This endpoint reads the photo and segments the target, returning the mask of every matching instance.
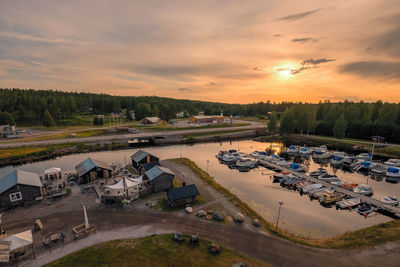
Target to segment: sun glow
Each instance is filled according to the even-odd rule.
[[[275,73],[277,74],[277,78],[280,80],[288,80],[292,78],[294,76],[292,72],[293,71],[297,69],[293,64],[286,64],[282,65],[276,66],[273,68]]]

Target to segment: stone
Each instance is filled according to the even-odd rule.
[[[191,207],[186,207],[185,210],[188,214],[191,214],[193,212],[193,208]]]
[[[244,215],[240,213],[236,213],[233,218],[235,222],[237,222],[242,223],[244,220]]]
[[[224,221],[224,217],[219,213],[218,212],[214,212],[212,216],[213,218],[214,219],[218,221]]]
[[[254,219],[252,223],[254,225],[252,226],[259,227],[260,225],[260,223],[258,219]]]
[[[199,217],[203,217],[207,215],[207,213],[203,210],[199,210],[197,214]]]

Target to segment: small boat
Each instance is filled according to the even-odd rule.
[[[229,152],[226,151],[219,151],[219,152],[216,156],[217,159],[222,160],[222,157],[227,153]]]
[[[327,174],[325,174],[318,176],[318,179],[322,181],[329,182],[337,181],[339,180],[337,176],[336,175],[332,175],[325,173]]]
[[[310,173],[308,174],[313,177],[317,177],[327,173],[327,170],[323,168],[318,168],[317,170]]]
[[[326,188],[322,188],[324,187],[316,189],[311,190],[308,192],[310,200],[317,199],[326,191]]]
[[[349,199],[344,199],[336,203],[336,208],[339,209],[346,209],[353,208],[359,205],[360,205],[361,201],[359,198],[347,198]]]
[[[326,206],[330,206],[334,204],[338,201],[340,201],[347,195],[341,192],[331,192],[333,193],[328,192],[324,192],[321,196],[319,200],[321,205]]]
[[[223,161],[228,163],[232,163],[235,162],[241,158],[239,153],[235,152],[231,153],[227,153],[223,155],[222,160]]]
[[[375,208],[369,204],[367,203],[362,203],[357,209],[358,213],[365,216],[372,212],[376,211],[376,208]]]
[[[307,147],[300,147],[299,150],[299,155],[303,157],[308,157],[312,154],[313,150]]]
[[[361,153],[357,155],[356,158],[357,159],[367,161],[371,161],[372,159],[372,155],[369,153]]]
[[[286,175],[288,176],[284,177],[281,183],[281,186],[291,188],[301,180],[302,179],[293,175]]]
[[[300,193],[303,194],[307,194],[313,190],[317,189],[321,189],[323,186],[322,184],[316,183],[315,184],[311,184],[303,187],[302,189],[301,187]]]
[[[274,155],[269,155],[265,157],[265,160],[273,163],[281,160],[285,160],[277,155],[272,154]]]
[[[357,161],[359,161],[354,157],[348,156],[343,158],[343,168],[346,169],[352,169],[357,165]]]
[[[312,184],[311,183],[310,181],[302,180],[298,182],[295,186],[296,190],[300,191],[303,188]]]
[[[326,146],[321,146],[321,147],[313,151],[312,157],[318,159],[327,159],[331,157],[332,155],[332,153],[327,150]]]
[[[387,167],[382,164],[375,164],[375,165],[371,167],[370,171],[373,173],[378,174],[385,174],[387,171]]]
[[[372,164],[370,161],[364,161],[362,162],[353,169],[356,170],[356,171],[365,173],[369,172],[373,165]]]
[[[299,150],[297,146],[291,145],[285,152],[290,156],[294,156],[298,154]]]
[[[338,166],[343,164],[344,156],[338,155],[334,155],[332,159],[331,157],[330,163],[335,166]]]
[[[359,184],[349,183],[345,183],[341,185],[342,188],[348,190],[353,191],[358,185]]]
[[[282,167],[289,168],[292,163],[285,160],[280,160],[273,163],[275,163],[275,164]]]
[[[334,181],[330,182],[330,184],[340,187],[343,185],[343,182],[339,180],[340,181]]]
[[[400,167],[400,159],[389,159],[388,161],[384,162],[384,165],[396,167]]]
[[[281,182],[284,177],[290,174],[288,173],[290,172],[284,171],[279,172],[281,173],[274,173],[273,176],[274,180],[273,181],[274,183],[279,182]]]
[[[291,163],[289,167],[289,169],[294,171],[301,172],[306,172],[307,169],[305,165],[295,163]]]
[[[373,194],[373,190],[371,186],[369,185],[362,184],[355,188],[354,189],[353,191],[356,193],[367,196],[372,196]]]
[[[265,159],[265,158],[268,154],[266,152],[262,151],[258,151],[257,155],[255,157],[259,159]]]
[[[400,169],[396,167],[388,167],[386,171],[386,176],[394,178],[400,178]]]
[[[385,196],[380,200],[386,204],[388,204],[394,206],[398,206],[399,204],[399,199],[398,201],[397,197],[391,196]]]
[[[257,165],[257,161],[253,159],[249,158],[240,158],[240,159],[236,161],[235,165],[238,167],[244,167],[251,168],[256,166]]]

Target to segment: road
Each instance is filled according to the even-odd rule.
[[[169,136],[180,135],[190,133],[200,133],[220,131],[240,130],[253,129],[262,127],[266,126],[259,122],[247,121],[234,121],[240,123],[248,123],[251,125],[244,126],[228,127],[214,128],[198,129],[190,128],[186,130],[167,131],[149,132],[144,132],[128,134],[109,135],[101,136],[74,138],[51,140],[32,141],[26,142],[19,142],[16,139],[15,142],[4,143],[0,144],[0,148],[12,148],[26,146],[50,145],[55,144],[73,143],[86,142],[96,142],[101,141],[120,140],[138,138],[154,137],[159,136]]]

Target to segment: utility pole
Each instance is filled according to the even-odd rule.
[[[277,219],[275,232],[279,231],[278,230],[278,226],[280,214],[281,207],[284,203],[284,202],[280,200],[278,203],[279,203],[279,207],[278,212]]]

